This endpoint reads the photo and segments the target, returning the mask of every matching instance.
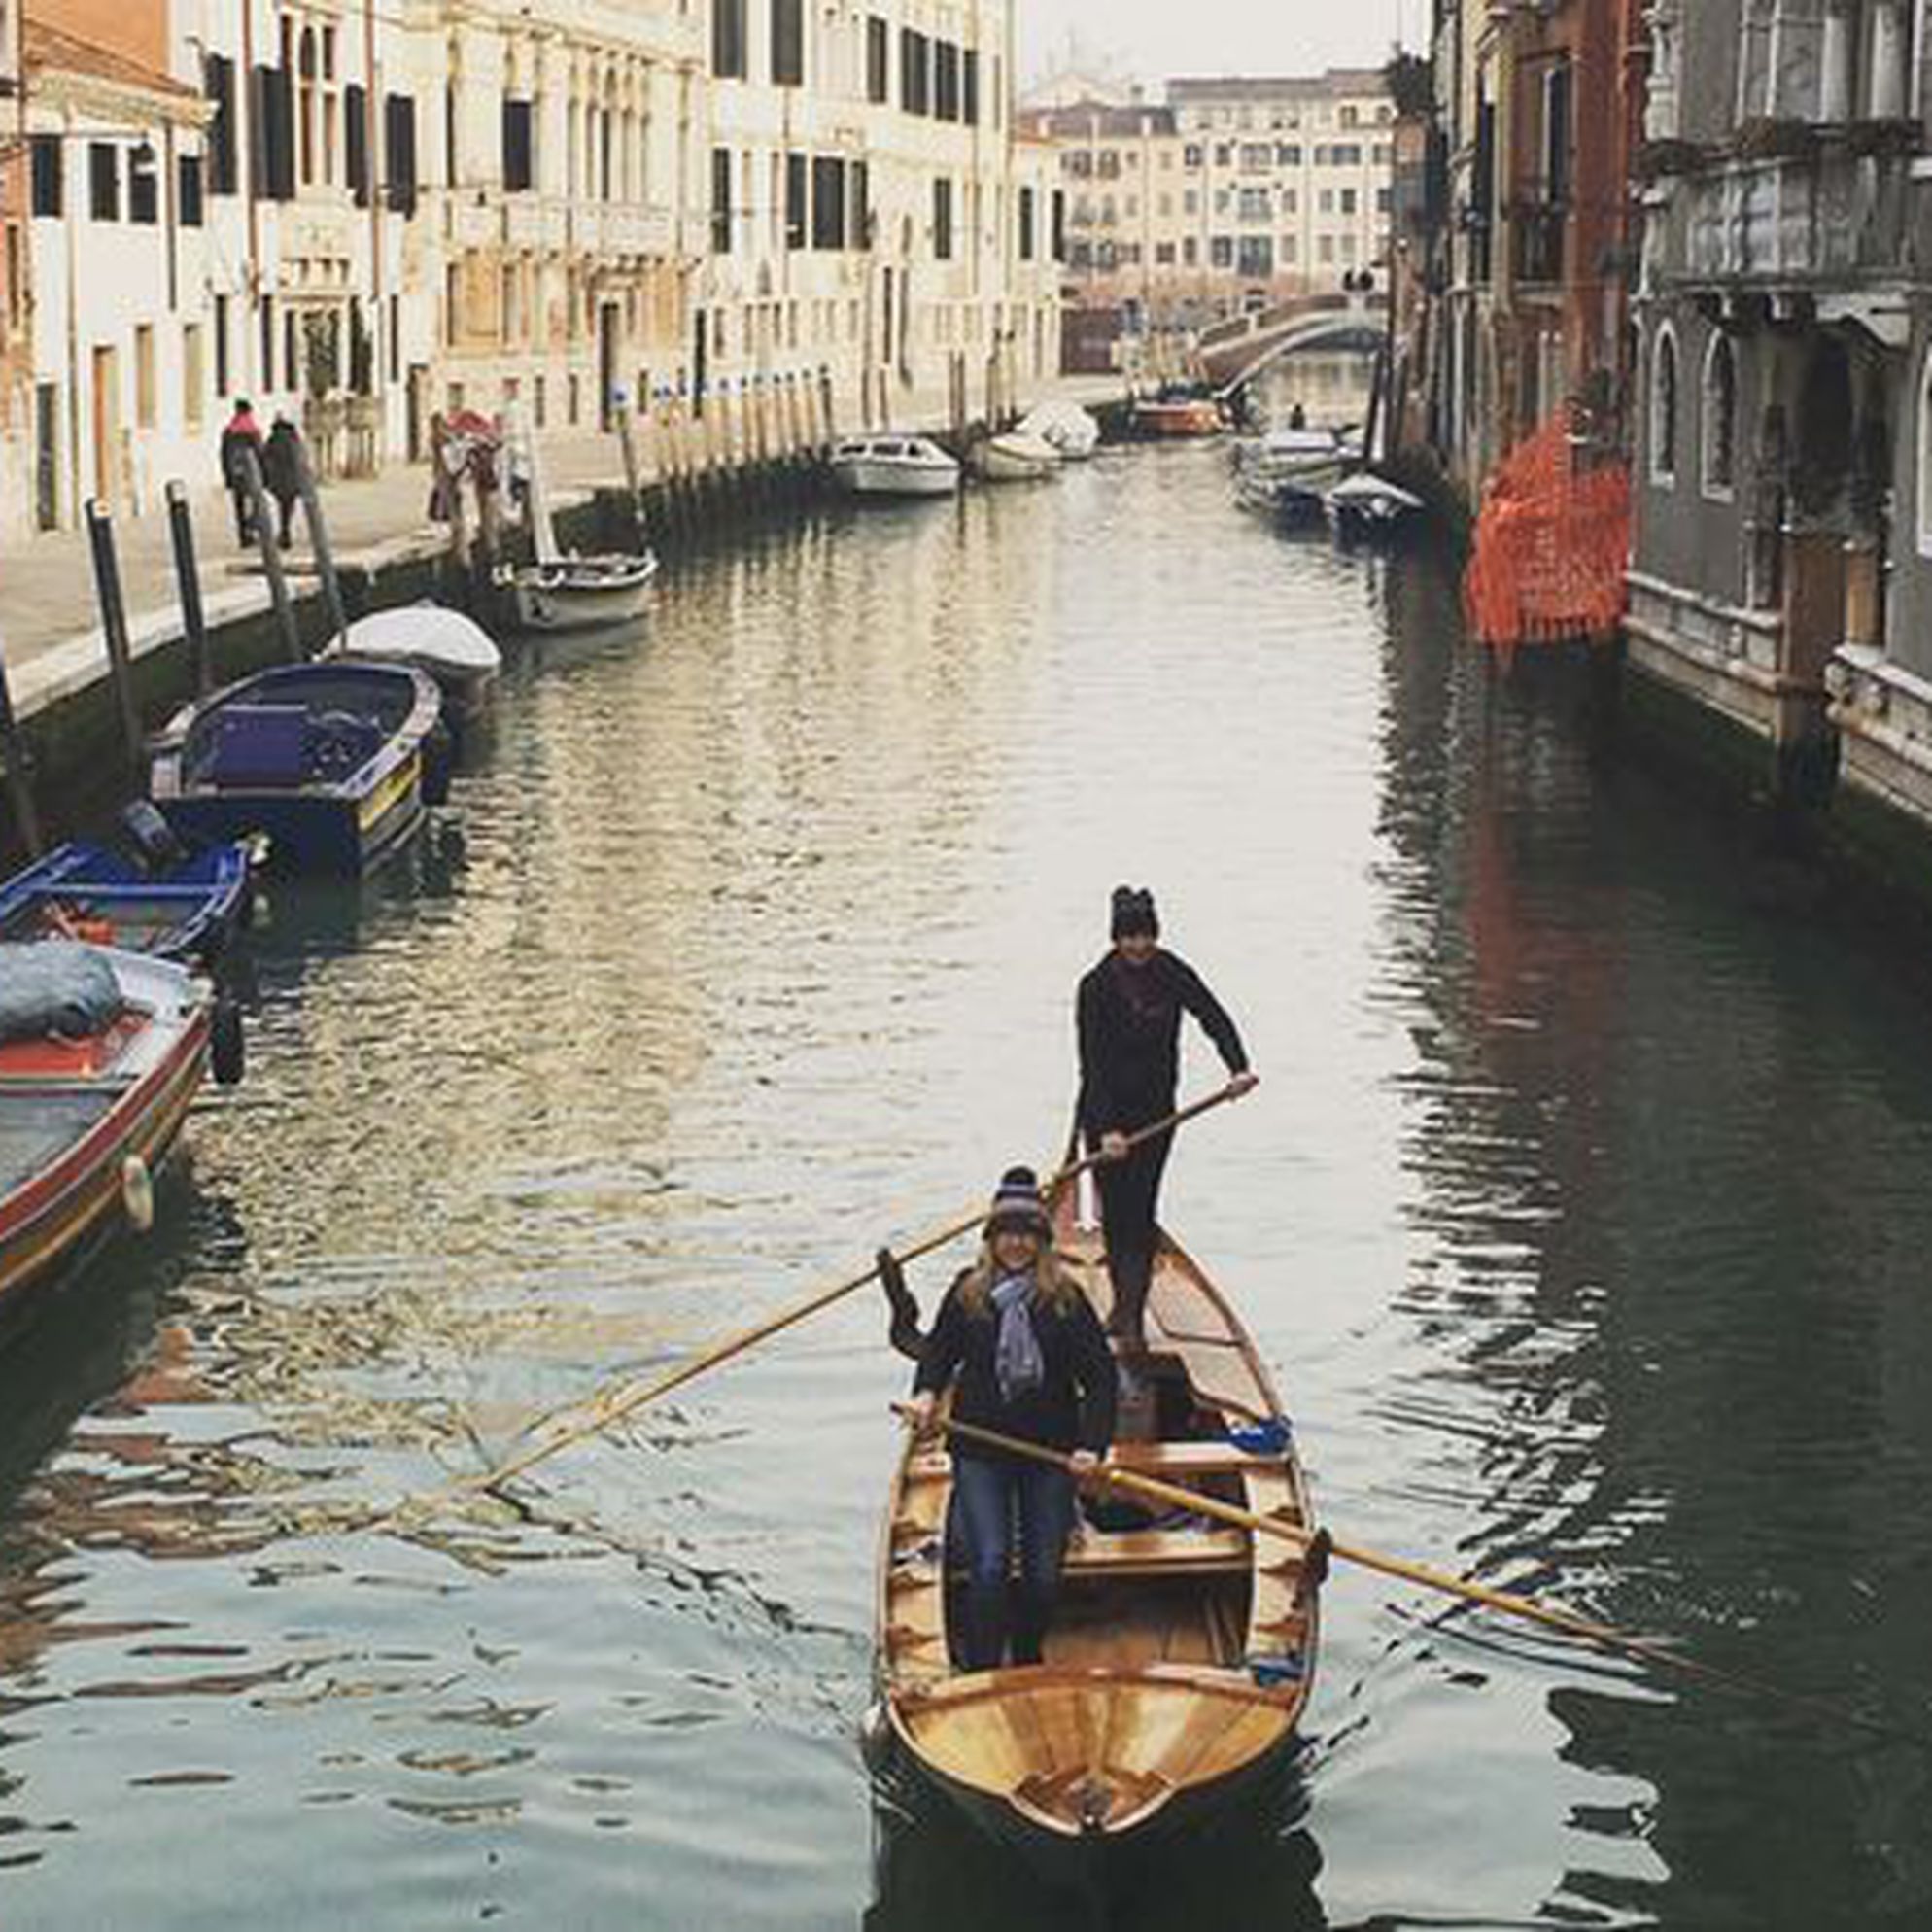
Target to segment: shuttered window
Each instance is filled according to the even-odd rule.
[[[940,260],[951,259],[953,239],[952,207],[952,182],[947,177],[937,177],[933,184],[933,213],[932,222],[934,258]]]
[[[712,24],[712,73],[716,78],[742,79],[746,77],[746,0],[713,0]]]
[[[204,60],[204,95],[214,108],[205,135],[208,192],[219,195],[234,194],[238,188],[234,66],[228,57],[211,52]]]
[[[367,93],[362,86],[351,83],[344,87],[343,98],[346,180],[356,206],[365,209],[371,200],[371,171],[369,163],[369,131],[367,118]]]
[[[773,84],[782,86],[802,86],[804,79],[804,17],[803,0],[771,0],[771,63]]]
[[[794,153],[785,155],[785,236],[787,249],[804,249],[807,239],[807,215],[808,164],[806,155]]]
[[[886,104],[890,97],[889,75],[890,31],[887,21],[879,16],[869,16],[867,21],[867,93],[869,101],[875,104]]]
[[[711,206],[710,210],[711,249],[714,254],[730,254],[732,246],[732,155],[728,148],[713,148],[711,158]]]
[[[177,158],[177,198],[179,223],[182,227],[202,227],[205,223],[204,186],[205,173],[203,157],[185,154]]]
[[[392,211],[406,216],[413,214],[417,205],[418,186],[415,104],[413,97],[392,94],[385,97],[385,150],[387,168],[388,205]]]
[[[814,157],[812,164],[812,245],[815,250],[840,250],[845,243],[845,221],[846,169],[845,162],[835,157]]]
[[[35,217],[59,217],[63,211],[63,158],[59,137],[51,135],[34,135],[30,139],[31,211]]]
[[[535,186],[533,120],[532,102],[506,98],[502,104],[502,158],[503,188],[509,191],[527,190]]]

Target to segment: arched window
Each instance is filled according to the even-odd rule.
[[[1650,443],[1650,472],[1652,481],[1662,487],[1674,488],[1677,466],[1677,352],[1674,332],[1668,324],[1659,328],[1653,344],[1649,416]]]
[[[1735,488],[1737,431],[1737,384],[1735,356],[1731,340],[1720,331],[1712,335],[1704,365],[1701,416],[1702,435],[1701,462],[1703,491],[1706,496],[1729,500]]]

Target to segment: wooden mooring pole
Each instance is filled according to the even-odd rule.
[[[98,499],[89,499],[85,508],[96,590],[115,697],[121,719],[123,746],[129,772],[138,776],[142,765],[143,730],[135,693],[124,601],[120,577],[111,512]]]
[[[287,655],[291,662],[300,662],[303,655],[287,579],[257,450],[245,444],[236,451],[236,461],[250,507],[250,515],[270,595],[277,625],[283,637]]]
[[[346,641],[347,616],[313,466],[306,438],[297,432],[293,452],[296,483],[328,621],[330,642],[338,638]]]
[[[32,790],[30,754],[13,704],[4,652],[4,645],[0,645],[0,756],[4,756],[8,792],[19,839],[29,857],[38,857],[45,847]]]
[[[184,636],[189,646],[196,698],[206,697],[214,687],[212,657],[206,624],[190,513],[186,486],[178,479],[168,483],[165,494],[174,567],[176,572]]]

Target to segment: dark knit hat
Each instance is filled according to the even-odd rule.
[[[988,1236],[1002,1227],[1023,1226],[1045,1238],[1051,1231],[1051,1223],[1041,1196],[1036,1174],[1030,1166],[1017,1165],[1004,1171],[994,1194],[985,1225]]]
[[[1142,933],[1157,939],[1160,928],[1153,895],[1149,889],[1121,885],[1114,889],[1111,905],[1110,936],[1115,940]]]

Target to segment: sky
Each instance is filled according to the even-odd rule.
[[[1381,65],[1400,24],[1412,46],[1422,37],[1430,0],[1016,0],[1022,82],[1037,78],[1046,66],[1061,64],[1069,29],[1078,34],[1083,50],[1108,56],[1114,72],[1151,84],[1178,75],[1315,73],[1335,65]]]

